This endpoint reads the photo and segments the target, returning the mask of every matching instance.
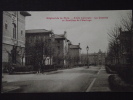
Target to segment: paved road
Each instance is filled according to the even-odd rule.
[[[11,87],[20,87],[20,89],[13,92],[26,93],[34,93],[51,92],[93,92],[98,91],[100,89],[106,91],[110,91],[108,87],[107,78],[107,76],[105,72],[102,71],[104,71],[104,67],[102,66],[90,66],[90,68],[84,67],[79,67],[70,69],[66,69],[50,72],[49,72],[42,74],[31,74],[13,75],[2,75],[5,77],[1,80],[4,81],[8,81],[2,84],[3,88],[3,92],[5,89],[5,91]],[[107,84],[106,87],[101,88],[101,81],[102,83],[105,82],[104,87],[106,83]],[[98,84],[98,85],[96,84],[97,82]],[[99,89],[98,88],[99,86]]]

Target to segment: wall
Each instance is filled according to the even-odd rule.
[[[48,41],[48,40],[50,37],[49,38],[49,33],[44,33],[46,32],[42,33],[26,33],[26,57],[27,55],[26,60],[26,65],[33,65],[35,63],[34,60],[35,59],[32,59],[35,54],[35,52],[39,51],[38,52],[39,56],[38,55],[39,58],[38,59],[41,63],[42,58],[43,60],[43,55],[46,56],[45,51],[46,50],[42,50],[44,49],[38,47],[37,49],[36,47],[37,51],[35,51],[35,45],[37,41],[39,41],[43,40],[43,42]],[[45,44],[43,45],[46,46],[47,49],[47,46],[50,46],[50,43],[48,42]],[[52,59],[51,62],[52,64]]]
[[[17,25],[16,30],[16,36],[19,38],[15,40],[19,41],[18,42],[18,46],[22,45],[20,46],[25,47],[25,17],[21,15],[20,16],[20,12],[17,12],[16,15],[16,16],[11,15],[14,13],[12,12],[4,11],[3,14],[3,43],[10,44],[10,45],[14,45],[14,43],[12,39],[13,39],[13,23],[12,25],[13,22]],[[5,28],[5,23],[8,25],[6,30]],[[19,17],[17,22],[17,13],[18,13],[18,17]],[[22,36],[21,34],[21,29],[23,32]],[[17,27],[18,29],[18,35],[17,32]]]
[[[65,51],[64,46],[64,39],[55,39],[54,44],[54,55],[55,59],[54,57],[54,63],[58,65],[64,65],[64,49]]]
[[[81,58],[80,53],[80,49],[77,48],[77,49],[70,48],[69,51],[69,58],[71,61],[70,60],[71,63],[70,64],[71,66],[76,65],[80,63],[80,56]]]
[[[25,42],[25,17],[21,15],[20,16],[20,11],[16,12],[18,11],[3,11],[3,32],[2,36],[3,34],[2,43],[2,63],[4,67],[5,63],[8,63],[9,61],[9,54],[7,52],[11,53],[11,51],[13,47],[14,44],[15,46],[15,44],[14,40],[17,42],[15,43],[19,42],[18,43],[17,45],[16,43],[16,46],[20,47],[21,45],[21,48],[17,48],[21,51],[21,49],[23,53],[24,52]],[[17,39],[13,39],[13,27],[14,27],[12,23],[15,23],[16,25],[16,38]],[[21,61],[19,59],[20,59],[20,56],[16,57],[18,58],[17,60],[19,60],[20,62],[21,64]],[[7,24],[7,29],[5,29],[6,26],[4,25]],[[23,34],[21,34],[21,29],[23,32]],[[17,18],[17,13],[18,15],[18,21]],[[20,52],[19,53],[20,55]]]

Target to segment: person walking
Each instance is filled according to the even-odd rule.
[[[40,73],[41,68],[41,64],[40,61],[38,65],[38,69],[37,73]]]

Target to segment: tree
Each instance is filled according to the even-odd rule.
[[[5,50],[8,54],[10,58],[10,61],[9,59],[10,62],[8,62],[13,64],[14,62],[14,64],[19,63],[17,64],[23,65],[23,61],[24,55],[25,55],[25,51],[22,52],[22,48],[18,47],[21,49],[17,50],[17,47],[16,46],[12,48],[14,49],[11,50],[11,54],[5,47]],[[22,62],[19,62],[16,56],[20,56],[19,57],[22,61]]]
[[[49,38],[44,40],[42,37],[41,39],[37,39],[35,42],[33,47],[32,48],[32,64],[36,66],[37,69],[39,63],[42,63],[40,64],[45,65],[45,60],[46,62],[47,57],[50,57],[50,64],[51,66],[52,62],[51,60],[54,52],[53,43],[52,45],[52,40]]]
[[[115,26],[116,27],[111,30],[111,32],[110,30],[108,34],[110,38],[109,39],[108,49],[106,61],[109,63],[107,64],[112,64],[116,65],[117,68],[118,66],[117,70],[120,75],[121,76],[126,78],[124,79],[131,79],[128,77],[133,76],[133,75],[129,74],[133,72],[131,72],[131,66],[132,60],[131,56],[132,52],[131,53],[132,46],[132,42],[131,44],[132,39],[131,38],[133,33],[132,30],[133,30],[132,15],[131,13],[127,13],[127,16],[126,17],[122,17],[121,20],[120,24]],[[127,59],[129,59],[129,61],[127,64]],[[130,63],[130,65],[126,65],[129,63]],[[126,60],[125,62],[123,61]],[[130,54],[130,58],[129,56]]]
[[[120,59],[122,56],[122,50],[121,45],[123,45],[126,47],[124,48],[128,48],[127,42],[130,42],[128,41],[124,41],[125,43],[122,43],[120,40],[120,38],[121,34],[119,34],[123,31],[121,30],[126,31],[127,31],[131,32],[132,30],[133,25],[132,24],[132,15],[131,13],[127,13],[127,16],[126,17],[122,17],[121,19],[121,23],[118,25],[117,23],[114,28],[108,32],[109,37],[109,41],[108,50],[107,56],[111,61],[112,62],[115,64],[119,63]],[[123,44],[127,44],[125,45]]]
[[[133,23],[132,12],[131,12],[127,13],[126,19],[125,17],[123,17],[121,19],[121,28],[122,26],[124,30],[131,31],[133,30]]]

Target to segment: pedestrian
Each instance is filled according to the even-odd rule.
[[[41,67],[41,65],[39,61],[37,73],[40,73]]]

